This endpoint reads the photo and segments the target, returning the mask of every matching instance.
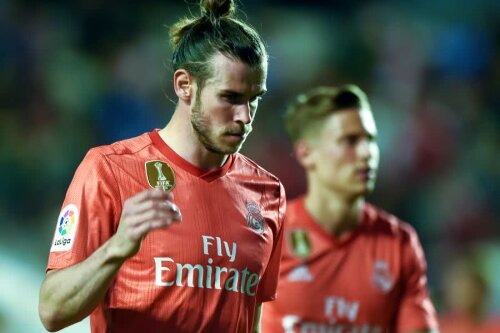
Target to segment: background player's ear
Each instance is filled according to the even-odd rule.
[[[189,102],[191,98],[192,92],[192,81],[193,79],[189,72],[184,69],[177,69],[174,74],[174,89],[179,99]]]
[[[305,169],[310,169],[313,165],[313,160],[312,151],[310,143],[305,140],[300,140],[296,142],[294,146],[294,150],[295,156],[297,160]]]

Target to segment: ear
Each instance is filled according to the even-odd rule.
[[[302,139],[302,140],[297,141],[294,146],[294,150],[295,156],[300,165],[305,169],[309,169],[313,167],[314,165],[314,152],[313,147],[312,147],[310,142],[307,141]]]
[[[179,99],[184,101],[188,103],[190,102],[193,91],[193,79],[191,75],[187,70],[183,69],[177,69],[174,74],[174,88],[175,92]]]

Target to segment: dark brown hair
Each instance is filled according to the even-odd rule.
[[[170,36],[173,49],[172,67],[174,71],[180,68],[186,69],[196,79],[199,86],[203,87],[205,81],[213,75],[209,60],[218,52],[230,58],[241,61],[251,66],[267,64],[267,53],[264,45],[258,33],[249,25],[239,20],[234,16],[236,8],[233,0],[200,0],[201,16],[193,18],[184,18],[180,20],[170,28]]]

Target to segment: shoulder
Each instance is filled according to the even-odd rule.
[[[391,236],[399,238],[403,241],[412,241],[417,238],[417,234],[415,230],[411,225],[392,214],[376,206],[366,202],[363,209],[364,211],[364,215],[368,223],[369,228],[373,229]]]
[[[299,197],[292,199],[287,200],[287,205],[285,215],[285,228],[287,229],[304,228],[308,228],[314,224],[309,223],[312,222],[317,223],[313,220],[312,220],[304,205],[304,196],[299,196]]]
[[[104,145],[92,148],[87,155],[95,156],[95,157],[99,156],[106,159],[112,156],[120,156],[133,155],[153,144],[148,133],[144,133],[144,134],[131,138],[119,141],[113,143],[108,145]]]
[[[300,219],[304,217],[302,216],[305,215],[304,198],[305,200],[304,196],[300,196],[298,197],[287,201],[287,210],[286,214],[288,219],[289,219],[297,217]]]
[[[254,177],[258,179],[265,180],[281,185],[280,180],[275,175],[268,171],[251,159],[237,152],[234,156],[234,161],[231,172],[236,175],[251,177]]]
[[[78,168],[78,174],[82,177],[88,177],[85,175],[94,175],[99,178],[110,177],[114,174],[113,170],[117,168],[113,166],[117,164],[122,165],[133,159],[136,159],[136,155],[145,148],[152,144],[148,134],[147,133],[136,137],[120,141],[107,145],[103,145],[91,148],[86,154]]]

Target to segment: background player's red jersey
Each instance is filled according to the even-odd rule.
[[[263,333],[292,332],[340,332],[362,332],[366,333],[403,332],[414,329],[437,328],[435,311],[429,299],[426,280],[426,265],[423,252],[415,231],[407,224],[371,205],[365,204],[360,226],[348,236],[342,239],[335,238],[314,221],[304,207],[304,199],[300,198],[289,203],[285,219],[285,238],[282,258],[278,299],[264,306],[262,329]]]
[[[91,316],[92,332],[251,332],[256,304],[274,299],[278,277],[283,215],[285,207],[284,189],[277,179],[240,154],[231,155],[223,167],[215,171],[205,172],[190,164],[172,151],[155,131],[135,138],[92,149],[81,163],[69,188],[57,225],[48,264],[48,270],[64,268],[85,260],[116,232],[124,200],[148,188],[159,186],[172,191],[175,197],[174,201],[182,213],[183,221],[168,228],[150,232],[143,241],[139,253],[124,263],[102,302]]]

